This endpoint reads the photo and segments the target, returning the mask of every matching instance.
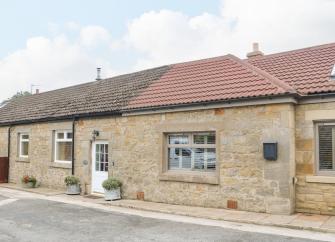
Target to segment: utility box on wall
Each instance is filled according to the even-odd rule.
[[[277,160],[278,146],[277,142],[264,142],[263,145],[263,155],[264,159],[273,161]]]

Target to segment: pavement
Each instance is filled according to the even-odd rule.
[[[243,232],[231,229],[223,229],[218,227],[176,222],[164,220],[146,218],[112,212],[108,212],[90,208],[39,199],[29,199],[27,200],[18,200],[4,206],[0,206],[0,241],[93,241],[255,241],[259,242],[268,241],[289,241],[293,242],[312,241],[317,240],[308,240],[284,236],[247,232]]]
[[[314,231],[300,229],[304,226],[309,229],[309,226],[320,227],[323,220],[315,215],[309,216],[301,214],[295,215],[294,219],[289,222],[293,227],[284,226],[288,219],[286,216],[268,217],[274,215],[252,213],[220,209],[213,209],[164,204],[130,200],[121,200],[108,203],[101,198],[94,199],[81,196],[69,196],[56,192],[46,195],[34,188],[34,193],[16,190],[12,188],[5,188],[0,185],[0,241],[59,241],[88,241],[92,240],[103,241],[107,240],[118,241],[310,241],[335,241],[335,234]],[[281,221],[282,227],[271,226],[277,221]],[[227,220],[235,218],[234,223]],[[260,220],[269,222],[261,224]],[[332,216],[327,219],[333,221]],[[296,225],[299,230],[293,229]],[[222,216],[226,218],[224,222]],[[44,236],[48,236],[48,240]]]

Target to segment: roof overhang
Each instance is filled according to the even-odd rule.
[[[175,105],[143,108],[139,109],[127,110],[123,112],[122,116],[130,116],[143,115],[165,113],[178,112],[210,109],[223,108],[227,108],[247,106],[263,105],[272,104],[277,104],[286,103],[297,104],[297,94],[287,94],[289,95],[275,96],[271,96],[248,98],[241,98],[234,100],[221,101],[213,102],[201,103],[197,103],[181,105]]]

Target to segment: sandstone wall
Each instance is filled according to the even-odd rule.
[[[7,157],[8,155],[8,127],[0,127],[0,157]]]
[[[40,183],[44,186],[58,188],[64,188],[64,177],[71,174],[71,165],[65,164],[57,164],[53,162],[53,131],[56,130],[72,129],[72,122],[59,122],[57,123],[52,122],[48,123],[43,123],[27,125],[13,126],[11,130],[11,150],[10,165],[9,178],[10,182],[20,183],[23,175],[34,175]],[[21,132],[29,133],[29,137],[30,141],[29,146],[29,158],[27,159],[19,158],[18,151],[18,137]]]
[[[80,177],[85,192],[90,193],[91,189],[91,155],[92,133],[95,129],[101,132],[97,140],[109,141],[110,161],[115,163],[114,167],[110,166],[109,173],[122,181],[124,185],[122,189],[123,197],[134,199],[138,191],[143,191],[146,200],[166,203],[226,208],[228,198],[238,201],[238,209],[251,211],[288,214],[294,211],[294,188],[292,184],[292,178],[295,172],[295,131],[294,106],[289,104],[280,104],[195,111],[124,117],[83,119],[77,122],[75,140],[75,174]],[[10,176],[11,181],[18,182],[22,175],[29,173],[36,176],[45,186],[64,187],[63,182],[64,177],[72,172],[70,167],[55,167],[52,161],[52,131],[57,129],[71,128],[71,123],[63,122],[61,123],[48,123],[17,126],[12,130],[12,144]],[[163,144],[165,132],[192,131],[209,131],[216,131],[217,139],[217,172],[210,175],[187,173],[170,174],[162,170],[162,164],[165,151]],[[17,133],[27,131],[31,134],[29,162],[17,159]],[[263,159],[262,149],[264,141],[278,141],[279,155],[277,161],[267,161]]]
[[[110,141],[111,160],[116,164],[109,172],[123,181],[123,197],[135,199],[137,191],[144,191],[146,200],[167,203],[226,208],[228,199],[237,200],[239,209],[253,211],[275,213],[291,213],[294,209],[294,194],[292,180],[295,171],[294,114],[294,107],[289,104],[234,108],[199,111],[125,117],[119,118],[83,120],[79,122],[77,130],[77,163],[81,168],[76,170],[84,172],[81,177],[85,177],[86,190],[90,191],[90,165],[85,166],[83,160],[89,160],[91,134],[93,130],[100,130],[100,135],[98,139]],[[206,184],[216,182],[213,178],[205,179],[207,174],[200,174],[203,178],[198,184],[191,181],[199,181],[198,177],[186,173],[167,179],[161,171],[164,151],[162,147],[164,132],[193,131],[200,131],[215,130],[217,135],[217,149],[218,161],[217,184]],[[262,141],[279,141],[279,159],[275,161],[264,161],[262,153]]]
[[[335,215],[335,181],[333,177],[318,176],[315,157],[316,148],[315,141],[315,129],[314,122],[321,121],[335,121],[335,103],[321,103],[319,104],[313,104],[297,105],[296,110],[296,170],[298,181],[296,188],[296,210],[299,212],[318,213]]]

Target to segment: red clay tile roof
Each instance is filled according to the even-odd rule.
[[[270,55],[265,55],[265,56],[247,60],[251,64],[265,71],[283,81],[287,83],[294,88],[301,94],[310,94],[330,92],[335,92],[335,81],[330,79],[331,71],[335,63],[335,43],[307,48]]]
[[[335,92],[335,81],[331,80],[330,75],[335,62],[335,43],[264,56],[246,60],[242,60],[231,55],[170,65],[115,77],[99,81],[61,89],[21,98],[15,99],[0,109],[0,125],[17,122],[45,120],[52,118],[66,118],[83,115],[93,115],[108,113],[121,113],[128,110],[143,109],[153,107],[173,106],[225,101],[258,97],[270,97],[286,95],[306,95],[310,94]]]
[[[171,65],[171,68],[159,79],[153,82],[137,96],[131,100],[129,104],[126,108],[134,109],[135,108],[152,107],[207,102],[244,98],[266,96],[281,95],[296,92],[288,84],[249,64],[232,55],[225,56]]]

